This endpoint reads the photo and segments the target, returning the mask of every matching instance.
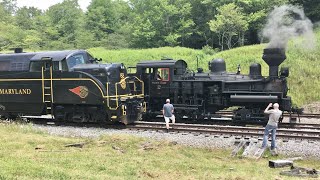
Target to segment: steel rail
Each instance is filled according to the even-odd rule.
[[[247,127],[226,126],[208,125],[183,124],[175,124],[174,128],[169,130],[172,132],[187,132],[192,133],[192,132],[212,134],[220,134],[247,136],[255,136],[262,137],[264,129],[265,128]],[[301,139],[316,140],[320,140],[320,131],[310,130],[283,129],[279,128],[277,131],[277,137],[292,139]],[[135,125],[128,125],[127,128],[132,129],[139,129],[160,130],[165,130],[165,123],[141,122],[135,122]]]
[[[279,123],[279,127],[282,128],[290,128],[303,129],[307,129],[320,130],[320,124],[316,124],[304,123]]]
[[[178,120],[179,123],[190,124],[195,124],[214,125],[228,125],[230,126],[241,125],[241,122],[235,122],[230,118],[220,117],[222,118],[215,118],[200,120],[193,121],[189,119],[186,119]],[[278,124],[280,128],[288,128],[305,129],[309,129],[320,130],[320,124],[309,123],[289,122],[282,122]],[[158,117],[153,119],[144,120],[141,122],[163,122],[163,118]],[[247,125],[256,126],[262,126],[266,124],[259,122],[261,123],[252,124],[248,123]],[[246,123],[242,124],[245,125],[245,124]]]
[[[291,117],[298,118],[296,117],[305,118],[320,118],[320,114],[316,113],[302,113],[304,114],[299,114],[299,117],[298,114],[291,114]],[[223,115],[233,116],[232,115],[233,111],[229,110],[223,110],[216,112],[216,114]],[[290,117],[290,114],[286,112],[284,112],[283,115],[285,117]]]

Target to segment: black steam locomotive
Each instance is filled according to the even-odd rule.
[[[8,118],[12,118],[23,115],[38,115],[51,114],[56,122],[91,122],[106,123],[112,121],[118,121],[127,124],[140,119],[144,109],[143,92],[136,89],[130,89],[131,86],[137,87],[141,87],[143,82],[135,77],[128,77],[126,68],[122,63],[104,64],[100,64],[87,52],[83,50],[57,51],[25,53],[20,49],[16,49],[16,52],[11,54],[0,54],[0,116]]]
[[[142,61],[136,65],[136,76],[142,79],[144,83],[145,99],[147,106],[146,118],[154,117],[161,113],[162,107],[166,98],[170,98],[175,107],[176,117],[181,119],[186,116],[192,119],[202,119],[206,118],[210,119],[215,116],[215,112],[233,106],[239,107],[234,113],[233,120],[237,122],[254,123],[260,122],[265,124],[267,117],[262,113],[269,102],[279,102],[281,110],[292,112],[292,106],[291,99],[287,94],[288,90],[287,83],[287,78],[289,75],[289,68],[282,67],[279,74],[279,66],[286,58],[284,49],[274,49],[264,49],[264,53],[262,57],[269,66],[269,76],[264,78],[261,74],[261,65],[256,63],[252,64],[248,75],[241,74],[240,70],[236,73],[230,73],[226,72],[226,65],[224,59],[216,59],[209,62],[209,66],[210,72],[204,72],[200,67],[197,72],[191,72],[187,70],[187,65],[185,61],[179,60]]]

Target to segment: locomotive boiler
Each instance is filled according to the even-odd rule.
[[[279,73],[279,65],[286,59],[285,50],[276,48],[268,48],[263,50],[263,55],[262,59],[269,65],[269,76],[265,77],[261,75],[261,65],[257,63],[251,64],[249,74],[241,74],[240,70],[235,73],[226,72],[226,62],[222,59],[216,59],[209,62],[209,72],[204,72],[200,67],[197,72],[188,71],[187,63],[183,60],[142,61],[136,65],[136,76],[142,79],[144,83],[145,100],[147,104],[146,108],[147,112],[145,117],[148,118],[161,114],[162,107],[166,98],[170,98],[175,108],[176,117],[180,119],[187,116],[192,119],[201,119],[214,117],[217,111],[234,106],[239,108],[234,110],[233,121],[241,123],[266,123],[267,119],[263,112],[268,103],[279,102],[281,110],[291,112],[292,108],[291,98],[287,94],[288,90],[287,81],[289,74],[289,69],[285,67],[281,68]],[[156,77],[159,71],[161,78]]]
[[[112,121],[127,124],[140,119],[142,115],[144,100],[143,91],[138,91],[129,88],[133,84],[139,88],[143,82],[136,77],[128,77],[126,68],[122,63],[102,64],[98,64],[96,59],[84,50],[72,50],[25,53],[18,49],[17,53],[5,54],[0,54],[0,116],[7,118],[14,118],[18,116],[29,115],[35,115],[35,116],[51,114],[55,122],[84,122],[107,123]]]

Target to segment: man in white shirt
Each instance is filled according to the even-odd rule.
[[[276,146],[276,130],[278,126],[278,122],[282,114],[282,112],[283,111],[279,110],[279,105],[278,103],[274,103],[273,105],[273,109],[269,110],[269,109],[272,105],[272,103],[270,103],[265,110],[264,113],[269,114],[269,118],[268,123],[265,128],[264,133],[262,147],[263,149],[266,148],[268,139],[269,132],[271,131],[272,137],[271,146],[271,150],[275,150]]]

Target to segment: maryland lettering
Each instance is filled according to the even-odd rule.
[[[32,93],[31,89],[0,89],[0,94],[8,94],[19,95],[17,94],[26,95],[24,94],[28,95]]]

